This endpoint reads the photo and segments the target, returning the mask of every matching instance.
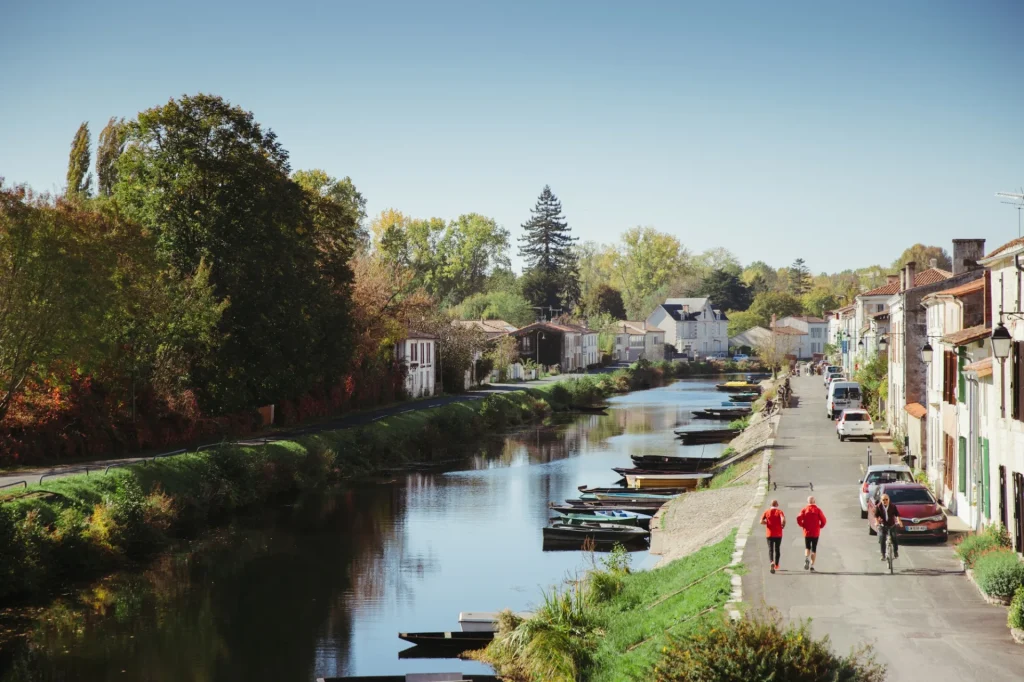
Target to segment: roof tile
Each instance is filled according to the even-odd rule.
[[[929,268],[915,274],[912,288],[934,283],[952,277],[952,273],[938,268]],[[858,295],[858,297],[877,296],[890,296],[900,292],[900,282],[893,282]]]
[[[962,346],[975,341],[983,339],[991,334],[991,329],[982,324],[945,335],[941,338],[943,342],[955,346]]]

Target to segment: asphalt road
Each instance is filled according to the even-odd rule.
[[[781,572],[769,574],[767,546],[762,533],[754,532],[744,551],[744,562],[750,571],[743,579],[744,600],[755,609],[766,605],[777,609],[785,619],[810,619],[813,634],[829,636],[837,652],[845,653],[864,644],[873,645],[879,661],[887,666],[889,681],[924,680],[930,682],[976,680],[1021,680],[1024,676],[1024,649],[1013,643],[1006,625],[1006,608],[986,604],[953,555],[953,536],[948,544],[916,543],[902,546],[893,576],[881,561],[877,538],[868,534],[866,520],[861,520],[857,492],[867,443],[837,441],[833,424],[825,416],[822,376],[804,376],[790,380],[800,404],[783,412],[772,467],[772,478],[778,489],[769,491],[766,506],[776,497],[788,520],[782,546]],[[828,518],[818,548],[817,573],[803,571],[803,539],[795,518],[811,493]],[[880,446],[873,445],[877,463],[882,461]],[[788,487],[813,483],[814,490]]]
[[[381,408],[346,415],[308,425],[261,434],[241,441],[281,440],[309,434],[362,426],[386,417],[407,412],[429,409],[453,403],[483,399],[489,394],[518,390],[583,376],[582,374],[565,374],[526,383],[494,384],[487,388],[460,395],[447,395],[396,404]],[[118,457],[81,463],[4,471],[0,469],[0,491],[5,486],[23,481],[33,484],[39,483],[40,477],[45,475],[47,480],[56,477],[72,475],[102,475],[105,467],[112,465],[121,466],[149,459],[151,455],[144,457]],[[600,369],[593,373],[612,371],[618,367]]]

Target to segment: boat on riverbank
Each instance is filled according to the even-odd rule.
[[[627,485],[630,489],[640,489],[663,488],[669,486],[683,488],[691,490],[697,487],[700,482],[711,478],[714,474],[706,473],[684,473],[670,474],[626,475]]]
[[[420,647],[428,649],[442,650],[446,654],[458,653],[484,648],[493,640],[494,630],[486,631],[459,631],[398,633],[399,638]]]
[[[592,541],[599,546],[605,546],[619,544],[626,546],[646,545],[649,537],[649,532],[643,528],[612,524],[596,523],[574,524],[565,524],[555,523],[543,529],[544,547],[559,547],[580,548],[588,540]]]
[[[728,396],[731,401],[740,402],[751,402],[755,401],[760,397],[760,393],[751,392],[742,393],[734,394]]]
[[[559,512],[557,517],[552,518],[552,523],[572,524],[577,523],[612,523],[622,525],[648,528],[652,517],[651,515],[633,512],[628,512],[620,510],[605,510],[584,511],[577,508],[569,508],[574,511]]]
[[[587,493],[580,496],[581,500],[610,500],[614,501],[618,500],[627,501],[648,500],[666,502],[677,497],[682,493],[671,494],[649,493],[645,491],[633,490],[631,491],[624,488],[623,492],[601,493]]]
[[[625,478],[630,475],[650,475],[673,474],[686,474],[703,473],[703,471],[690,468],[673,468],[669,467],[661,469],[657,468],[641,468],[637,467],[627,468],[618,467],[612,469],[622,477],[623,485],[629,485]],[[670,488],[674,490],[680,490],[677,488]]]
[[[605,511],[618,510],[649,515],[653,515],[664,504],[665,500],[647,500],[625,501],[567,499],[561,504],[550,502],[549,507],[552,511],[572,513],[582,511]]]
[[[736,393],[755,393],[759,395],[762,390],[760,384],[754,383],[750,383],[746,381],[733,381],[715,385],[715,388],[720,391],[724,391]]]
[[[698,419],[719,420],[725,420],[730,421],[750,415],[753,408],[745,407],[731,407],[729,408],[709,408],[702,410],[695,410],[691,413],[693,417]]]
[[[727,442],[738,436],[742,432],[738,429],[695,429],[693,430],[678,430],[674,432],[683,445],[702,445]]]
[[[623,493],[633,496],[636,495],[635,491],[630,491],[625,485],[602,487],[590,487],[583,485],[576,488],[584,495],[609,494],[609,495]],[[665,486],[661,488],[645,490],[645,494],[654,495],[659,495],[667,497],[672,497],[686,491],[684,488],[677,486]]]
[[[670,469],[676,471],[691,471],[696,473],[713,465],[718,462],[719,457],[684,457],[649,455],[632,455],[631,459],[635,467],[646,469]]]

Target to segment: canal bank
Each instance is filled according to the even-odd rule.
[[[721,397],[711,381],[688,381],[610,398],[606,414],[553,414],[546,424],[528,424],[480,442],[460,464],[438,473],[391,473],[241,510],[232,520],[171,551],[79,589],[67,589],[46,607],[25,609],[0,626],[0,631],[19,631],[13,646],[0,645],[0,671],[14,666],[29,672],[8,679],[79,679],[87,682],[121,676],[144,680],[147,668],[175,671],[178,679],[312,680],[315,675],[366,674],[460,669],[468,673],[486,671],[480,663],[397,658],[405,646],[397,632],[456,629],[460,610],[496,611],[505,606],[522,611],[539,602],[542,589],[582,569],[586,559],[578,552],[542,552],[542,530],[550,518],[548,502],[577,496],[579,484],[610,485],[616,477],[611,468],[628,463],[631,454],[701,454],[702,447],[680,446],[672,430],[689,421],[690,411],[719,404]],[[656,558],[642,551],[632,555],[634,569],[652,566]],[[704,455],[722,451],[722,445],[707,446]]]

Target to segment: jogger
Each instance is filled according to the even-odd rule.
[[[818,541],[821,529],[826,526],[826,518],[823,512],[816,506],[814,496],[809,496],[807,505],[802,509],[797,518],[797,523],[804,530],[805,544],[805,556],[804,569],[814,571]]]
[[[782,536],[786,521],[784,513],[779,509],[777,500],[772,500],[770,508],[763,513],[760,523],[766,526],[766,534],[769,550],[770,568],[770,572],[774,574],[779,567]]]

